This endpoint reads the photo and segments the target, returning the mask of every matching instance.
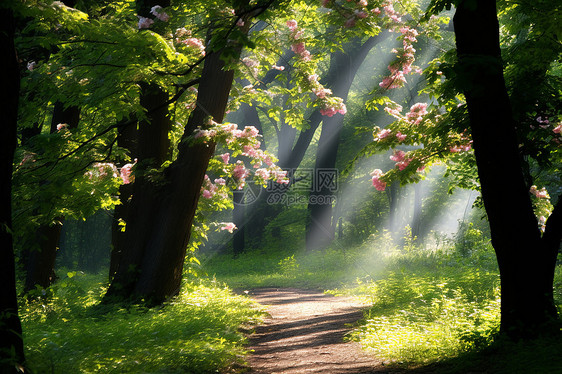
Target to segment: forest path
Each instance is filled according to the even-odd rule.
[[[350,325],[362,318],[362,310],[367,306],[350,297],[336,297],[317,291],[292,288],[261,288],[248,291],[250,296],[261,304],[265,305],[270,316],[263,325],[257,327],[254,334],[250,336],[250,347],[254,352],[248,358],[250,373],[269,374],[278,373],[291,374],[312,373],[335,374],[352,373],[356,374],[373,373],[403,373],[404,371],[391,369],[383,365],[380,361],[363,351],[358,343],[344,341],[344,335],[352,329]]]

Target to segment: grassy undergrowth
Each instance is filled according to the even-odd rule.
[[[66,278],[56,284],[53,290],[54,296],[48,301],[36,301],[21,304],[21,313],[28,366],[35,373],[126,373],[215,373],[241,363],[244,352],[244,338],[238,327],[258,321],[263,315],[248,298],[234,295],[227,289],[210,282],[187,285],[180,296],[171,303],[160,308],[146,309],[140,307],[125,309],[106,309],[96,306],[105,289],[101,281],[105,276],[76,275],[71,278]]]
[[[494,347],[494,340],[499,327],[500,313],[499,275],[493,249],[487,240],[476,230],[469,231],[458,241],[445,240],[438,246],[422,247],[407,239],[401,246],[395,246],[388,235],[379,236],[366,246],[345,249],[337,244],[330,250],[313,253],[285,251],[271,253],[249,252],[233,260],[230,255],[220,255],[205,259],[204,268],[211,275],[233,287],[250,288],[266,286],[281,287],[303,287],[323,289],[332,294],[353,295],[369,301],[372,305],[366,312],[364,320],[348,336],[390,364],[402,364],[412,367],[446,361],[457,360],[455,367],[478,362],[471,354]],[[558,267],[555,282],[558,286],[556,296],[558,305],[562,304],[560,289],[562,282],[562,270]],[[532,360],[534,364],[524,363],[521,367],[534,365],[536,372],[549,372],[549,366],[537,366],[537,360]],[[518,357],[530,359],[529,355],[514,353],[511,360],[516,362]],[[562,343],[555,346],[562,351]],[[517,347],[511,347],[512,351],[517,352]],[[502,372],[500,364],[496,372]],[[546,349],[552,351],[551,344]]]

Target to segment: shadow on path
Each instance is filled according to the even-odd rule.
[[[367,307],[351,297],[336,297],[324,294],[318,291],[289,288],[263,288],[249,291],[249,295],[263,305],[267,305],[270,316],[264,325],[256,327],[255,334],[250,337],[250,347],[254,352],[249,358],[250,373],[284,373],[288,374],[313,373],[353,373],[357,374],[370,373],[402,373],[406,371],[386,367],[377,359],[361,350],[358,343],[346,341],[345,336],[363,315],[361,310]]]

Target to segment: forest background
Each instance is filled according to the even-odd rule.
[[[88,334],[58,341],[65,328],[101,318],[123,324],[139,318],[135,324],[158,332],[171,330],[141,319],[167,319],[194,306],[206,306],[192,315],[221,315],[230,322],[216,328],[229,330],[258,317],[247,302],[229,295],[203,274],[228,282],[231,287],[294,284],[371,295],[374,313],[389,313],[389,306],[410,304],[412,309],[391,322],[381,317],[367,319],[355,336],[368,347],[399,361],[425,362],[488,346],[497,334],[516,340],[559,335],[559,268],[556,261],[562,235],[560,165],[561,123],[560,6],[552,1],[435,1],[428,3],[380,1],[135,1],[9,1],[2,4],[2,49],[7,68],[2,77],[2,246],[2,337],[5,368],[25,367],[24,340],[31,367],[58,367],[65,359],[58,352],[64,345],[80,347]],[[186,371],[215,370],[231,365],[241,353],[241,337],[235,333],[224,341],[215,330],[200,342],[174,339],[189,352],[178,361],[168,344],[152,362],[135,358],[144,348],[121,348],[121,358],[85,350],[87,371],[139,365],[156,372],[170,360]],[[409,351],[381,336],[396,334],[389,326],[413,325],[418,335],[465,315],[443,343],[432,343],[434,353],[395,354]],[[84,272],[104,275],[86,286],[76,279]],[[238,307],[212,303],[214,291]],[[221,345],[224,355],[209,353]],[[402,344],[420,346],[409,337]],[[164,309],[146,309],[170,302]],[[422,312],[416,302],[431,306]]]

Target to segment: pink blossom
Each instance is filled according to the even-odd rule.
[[[136,16],[139,18],[138,25],[138,29],[145,29],[150,27],[154,22],[152,19],[140,16]]]
[[[322,99],[326,97],[327,96],[332,94],[332,91],[329,89],[323,87],[318,89],[313,89],[313,91],[318,98]]]
[[[462,151],[462,148],[460,146],[456,145],[452,146],[454,147],[450,147],[450,152],[453,153],[457,153]]]
[[[407,135],[406,134],[402,134],[399,130],[396,135],[397,139],[402,142],[403,141],[407,138]]]
[[[214,180],[214,183],[218,185],[222,185],[222,186],[226,185],[226,180],[222,178],[218,178]]]
[[[68,125],[65,123],[59,123],[56,127],[57,131],[59,131],[63,129],[67,129]]]
[[[319,110],[321,115],[329,117],[331,117],[337,113],[337,111],[333,108],[323,108]]]
[[[164,22],[167,22],[169,19],[169,15],[161,10],[164,9],[159,5],[157,5],[152,7],[150,13],[152,14],[160,20]]]
[[[300,43],[296,43],[291,46],[291,50],[295,53],[301,55],[299,54],[303,54],[306,50],[305,43],[303,42],[298,42]]]
[[[284,71],[286,69],[284,68],[286,67],[282,66],[273,65],[272,68],[273,69],[280,71]]]
[[[375,141],[379,141],[387,137],[391,134],[391,130],[387,129],[382,129],[377,135],[375,139]]]
[[[246,57],[242,59],[242,62],[248,67],[257,67],[259,64],[260,63],[254,60],[249,57]]]
[[[358,3],[358,5],[365,7],[369,4],[368,3],[367,0],[360,0]]]
[[[248,176],[250,172],[246,169],[243,162],[241,161],[237,161],[236,165],[232,173],[233,177],[238,180],[242,181]]]
[[[202,193],[202,196],[207,199],[208,199],[212,198],[213,194],[208,190],[204,189]]]
[[[270,173],[267,169],[263,168],[261,168],[256,170],[255,175],[265,180],[266,180],[270,177]]]
[[[243,137],[250,138],[254,138],[259,135],[259,131],[253,126],[245,126],[244,130],[243,131],[240,136]]]
[[[245,23],[242,18],[239,18],[236,23],[236,26],[241,27],[243,27]]]
[[[381,14],[381,10],[377,7],[371,10],[374,14],[379,15]]]
[[[222,159],[223,163],[227,164],[229,163],[230,155],[229,153],[223,153],[225,154],[221,154],[220,156]]]
[[[384,191],[386,187],[386,182],[380,180],[380,178],[383,174],[382,170],[378,169],[376,169],[370,173],[372,177],[372,183],[375,188],[379,191]]]
[[[425,103],[416,103],[410,108],[410,112],[406,115],[407,119],[412,123],[417,125],[418,124],[423,120],[423,115],[424,117],[428,113],[426,109],[427,109],[427,104]]]
[[[123,184],[128,184],[134,182],[134,175],[131,175],[132,171],[132,169],[136,163],[136,158],[134,163],[128,163],[121,167],[120,172],[120,176],[123,182]]]
[[[290,30],[293,31],[297,28],[298,25],[296,20],[293,19],[286,22],[287,25]]]
[[[400,171],[404,170],[409,164],[411,161],[411,159],[406,159],[402,161],[396,163],[396,165]]]
[[[233,233],[234,230],[237,229],[236,225],[233,223],[229,222],[227,223],[222,223],[221,231],[222,230],[226,230],[231,233]]]
[[[405,156],[405,152],[401,150],[395,150],[394,154],[390,156],[390,159],[393,161],[398,162],[403,161]]]
[[[283,184],[289,184],[289,180],[286,175],[287,175],[287,171],[281,170],[274,170],[273,173],[275,177],[276,181],[276,183]]]
[[[185,44],[189,47],[197,49],[202,53],[200,54],[205,54],[205,47],[200,39],[196,38],[189,38],[181,42]]]
[[[531,185],[530,191],[534,196],[540,199],[542,198],[545,199],[549,199],[550,197],[545,187],[539,190],[537,188],[534,184],[532,187]]]
[[[37,64],[35,61],[29,61],[27,64],[27,68],[29,71],[33,71]]]
[[[560,124],[552,130],[554,131],[552,132],[559,134],[561,134],[562,130],[562,124]]]

